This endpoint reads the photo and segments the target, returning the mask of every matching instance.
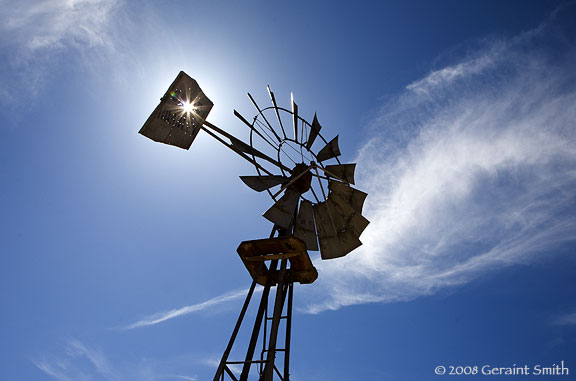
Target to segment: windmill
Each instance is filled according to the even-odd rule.
[[[317,280],[318,274],[307,251],[320,251],[321,259],[326,260],[344,256],[362,244],[359,237],[370,221],[362,216],[362,207],[367,194],[353,187],[355,164],[339,162],[340,151],[337,136],[328,141],[321,134],[322,127],[315,113],[311,123],[302,117],[293,98],[289,109],[279,106],[273,92],[267,87],[271,105],[261,108],[252,96],[248,95],[257,113],[250,121],[234,109],[234,114],[249,130],[249,142],[244,142],[206,120],[213,104],[202,91],[197,82],[184,72],[180,72],[139,132],[152,140],[186,149],[190,147],[201,129],[255,166],[256,174],[239,177],[247,186],[258,192],[267,192],[272,200],[271,205],[262,215],[274,225],[268,238],[240,242],[237,252],[253,280],[231,336],[214,377],[215,381],[224,380],[226,376],[233,380],[248,380],[249,372],[256,367],[259,380],[270,381],[277,377],[281,380],[289,380],[290,341],[294,282],[309,284]],[[229,361],[230,354],[257,284],[264,286],[244,361]],[[285,321],[284,348],[279,348],[277,341],[280,322]],[[273,287],[277,289],[271,315],[268,316],[269,294]],[[263,335],[260,359],[254,360],[254,354],[262,330]],[[276,363],[277,352],[284,352],[282,373]],[[237,378],[233,370],[242,364],[242,370]]]

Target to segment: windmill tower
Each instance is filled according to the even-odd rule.
[[[290,345],[294,283],[309,284],[317,280],[318,274],[307,251],[319,251],[323,260],[345,256],[363,243],[358,239],[370,221],[362,216],[362,207],[367,194],[353,188],[355,164],[342,164],[339,159],[338,135],[329,141],[322,136],[320,124],[315,114],[311,123],[302,117],[293,98],[289,109],[279,106],[273,92],[268,88],[271,105],[261,108],[250,94],[248,95],[257,112],[251,122],[234,109],[234,114],[249,130],[249,143],[244,142],[206,120],[213,104],[202,91],[196,81],[181,71],[139,132],[154,141],[188,149],[201,129],[255,166],[256,175],[239,176],[247,186],[258,192],[266,191],[272,200],[272,205],[262,215],[273,224],[269,238],[241,242],[236,250],[253,280],[228,343],[214,377],[214,381],[229,379],[245,381],[256,370],[257,379],[262,381],[289,380]],[[263,286],[261,296],[244,359],[233,360],[229,358],[253,295],[257,284]],[[260,337],[261,346],[259,359],[254,357]],[[285,335],[279,343],[279,331],[282,323]],[[273,289],[275,293],[273,304],[269,306]]]

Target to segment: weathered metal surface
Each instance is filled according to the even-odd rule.
[[[322,127],[321,126],[318,122],[316,112],[311,126],[311,130],[306,143],[306,148],[309,149],[311,148]]]
[[[258,272],[259,267],[263,261],[271,259],[281,259],[288,258],[290,265],[289,269],[291,280],[304,284],[308,284],[313,282],[317,279],[318,275],[317,271],[313,265],[307,252],[305,243],[300,239],[293,237],[278,237],[273,238],[245,241],[240,244],[237,251],[247,269],[255,281],[261,285],[265,285],[267,277],[271,277],[273,286],[278,282],[278,276],[277,271],[273,270],[270,271],[265,267]]]
[[[306,248],[311,251],[318,251],[318,245],[315,225],[314,220],[314,216],[313,207],[311,202],[307,200],[303,200],[300,204],[300,208],[296,220],[295,227],[294,236],[302,240],[306,244]]]
[[[254,148],[240,140],[234,137],[229,137],[230,140],[233,147],[241,151],[249,154],[255,156],[265,159],[269,159],[269,157],[258,150]],[[272,159],[271,159],[274,163],[278,162]]]
[[[358,204],[359,198],[363,193],[340,183],[344,187],[351,189],[353,191],[347,191],[337,186],[335,187],[336,191],[332,190],[326,201],[316,204],[313,209],[315,218],[321,255],[323,259],[330,259],[344,256],[362,244],[358,237],[370,222],[360,214],[363,200]],[[351,200],[356,197],[356,207],[360,206],[359,210],[352,206]],[[338,182],[331,181],[330,184]]]
[[[366,198],[367,194],[363,192],[349,186],[345,184],[335,181],[329,181],[328,187],[331,193],[339,196],[347,202],[348,202],[353,209],[359,213],[363,212],[362,211],[363,205]]]
[[[287,138],[287,136],[283,126],[282,120],[281,118],[278,110],[279,110],[274,94],[271,90],[269,86],[267,86],[268,94],[269,92],[270,99],[274,107],[275,112],[277,117],[277,119],[281,128],[282,132],[284,138]]]
[[[282,197],[262,215],[264,217],[278,226],[282,228],[288,229],[292,223],[295,211],[298,205],[299,198],[299,194],[296,192],[288,189]]]
[[[202,91],[197,82],[182,71],[181,71],[161,99],[160,103],[145,122],[139,133],[155,141],[187,149],[191,146],[201,127],[213,106],[213,104]],[[194,105],[188,110],[184,109],[187,104]]]
[[[269,189],[273,187],[284,183],[288,181],[288,178],[280,175],[274,175],[270,176],[240,176],[240,178],[247,186],[256,191],[260,192]]]
[[[338,156],[341,154],[340,151],[338,144],[338,136],[335,137],[335,138],[331,140],[328,144],[321,149],[316,156],[317,160],[321,162]]]
[[[296,164],[292,170],[292,173],[289,179],[290,184],[288,188],[300,194],[303,194],[309,190],[311,186],[312,176],[309,166],[303,163],[298,163],[300,164]]]
[[[332,174],[340,179],[345,181],[350,184],[354,184],[354,175],[356,163],[351,163],[353,164],[348,164],[328,165],[325,167],[327,175],[333,177]]]
[[[327,201],[328,207],[339,234],[349,231],[352,231],[358,238],[370,222],[358,212],[344,199],[336,194],[332,193]]]
[[[291,94],[291,101],[293,121],[293,133],[294,139],[297,143],[298,141],[298,107],[294,100],[293,94]]]

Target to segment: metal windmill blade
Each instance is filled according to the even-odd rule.
[[[341,183],[335,186],[336,182],[330,181],[330,187],[332,191],[328,196],[327,200],[314,206],[314,214],[318,232],[318,239],[320,243],[320,248],[322,259],[329,259],[344,256],[354,249],[361,245],[360,235],[370,222],[361,215],[361,211],[362,205],[358,203],[359,199],[365,200],[366,194]],[[349,189],[344,191],[344,187]]]
[[[278,185],[286,183],[289,179],[287,177],[279,175],[267,175],[263,176],[240,176],[240,179],[248,186],[255,191],[260,192],[271,188]]]
[[[350,184],[355,184],[354,177],[355,168],[356,164],[352,163],[349,164],[325,165],[325,172],[328,176],[333,177],[340,180]]]
[[[316,156],[318,161],[322,162],[332,158],[334,158],[341,155],[340,150],[338,144],[338,136],[336,136],[336,137],[326,144],[326,146],[321,149]]]
[[[316,228],[314,217],[314,213],[313,204],[307,200],[302,200],[300,206],[296,220],[294,231],[294,236],[302,240],[305,244],[308,250],[317,251],[318,247]]]
[[[297,209],[299,201],[299,195],[297,192],[290,190],[286,190],[283,196],[277,201],[263,214],[264,217],[278,226],[285,229],[289,229],[293,222],[296,209]]]

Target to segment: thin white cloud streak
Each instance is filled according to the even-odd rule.
[[[561,326],[576,325],[576,312],[571,312],[573,313],[568,313],[560,316],[556,319],[554,320],[553,324]]]
[[[80,381],[97,379],[110,380],[116,380],[120,379],[103,353],[87,346],[77,340],[68,340],[66,347],[66,356],[62,358],[49,360],[45,358],[44,359],[33,362],[38,368],[46,374],[58,380],[65,381]],[[89,367],[81,367],[77,364],[81,363],[80,359],[87,360],[90,365]]]
[[[148,326],[155,325],[174,318],[200,311],[213,307],[217,305],[244,297],[245,297],[248,291],[247,289],[243,289],[223,294],[203,302],[192,305],[179,308],[164,312],[156,313],[148,316],[136,322],[122,328],[127,330],[137,328]],[[256,293],[261,290],[260,288],[255,290]]]
[[[565,43],[562,53],[546,51],[546,45],[552,37],[545,27],[509,41],[497,41],[456,64],[436,71],[408,86],[405,92],[385,106],[374,123],[376,136],[364,146],[358,158],[359,187],[369,193],[364,212],[371,221],[362,238],[363,246],[343,259],[316,262],[320,275],[317,285],[306,296],[306,311],[314,313],[360,303],[408,300],[471,281],[487,271],[522,263],[551,254],[561,244],[576,241],[576,224],[574,190],[576,186],[576,79],[572,69],[576,64],[574,47]]]
[[[124,361],[120,362],[116,359],[110,357],[102,351],[77,340],[73,339],[66,341],[64,350],[52,351],[49,356],[45,356],[40,360],[33,360],[34,365],[48,376],[61,381],[93,381],[102,380],[109,381],[120,380],[124,381],[131,380],[146,381],[175,379],[195,381],[198,377],[185,375],[186,372],[175,372],[176,369],[184,369],[189,368],[190,363],[205,363],[192,356],[182,356],[165,360],[157,360],[146,358],[131,363]],[[57,354],[54,352],[62,352]]]

